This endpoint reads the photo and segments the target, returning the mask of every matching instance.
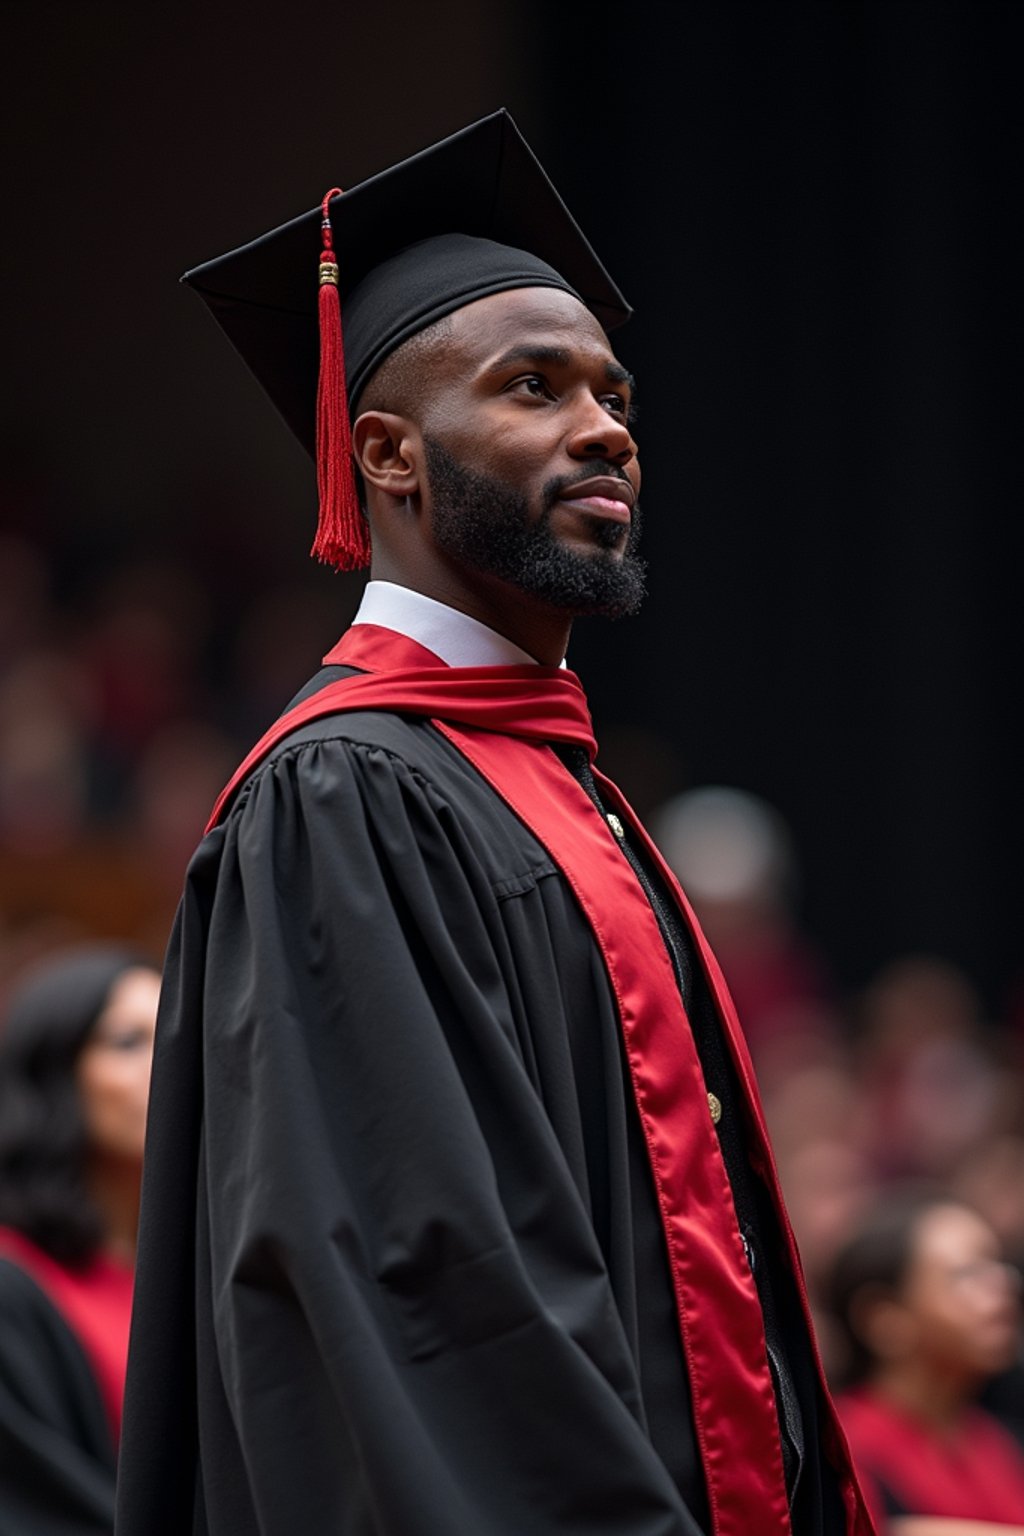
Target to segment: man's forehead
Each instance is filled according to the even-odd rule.
[[[451,317],[450,337],[459,353],[467,360],[483,362],[511,348],[528,352],[530,348],[596,354],[614,362],[614,355],[602,325],[586,306],[567,292],[541,287],[528,287],[508,290],[484,297],[455,311]]]

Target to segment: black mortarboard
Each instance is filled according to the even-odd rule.
[[[198,291],[301,442],[322,462],[326,453],[323,440],[324,301],[339,295],[344,328],[344,361],[349,400],[354,404],[370,376],[394,349],[439,318],[485,295],[523,286],[553,286],[575,294],[609,331],[629,318],[630,309],[506,111],[502,109],[323,203],[331,222],[324,229],[326,283],[337,285],[318,302],[312,272],[324,210],[318,207],[250,243],[187,272],[182,280]],[[339,564],[365,564],[366,550],[351,559],[323,538],[325,464],[321,462],[321,529],[314,551]],[[320,441],[318,449],[318,377],[320,381]]]

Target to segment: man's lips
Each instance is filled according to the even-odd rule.
[[[562,503],[590,515],[621,523],[628,526],[631,520],[631,509],[636,495],[630,482],[609,477],[595,477],[567,487],[557,499]]]

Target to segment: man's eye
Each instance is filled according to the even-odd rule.
[[[602,396],[601,403],[609,413],[620,417],[625,420],[630,418],[630,410],[629,403],[619,394]]]
[[[549,392],[546,381],[541,375],[533,374],[518,377],[512,384],[512,389],[521,389],[530,394],[539,397],[547,397]]]

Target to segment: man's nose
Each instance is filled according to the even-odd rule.
[[[635,457],[637,449],[627,424],[615,418],[592,396],[581,404],[577,420],[573,428],[568,446],[571,455],[579,459],[600,458],[624,465]]]

